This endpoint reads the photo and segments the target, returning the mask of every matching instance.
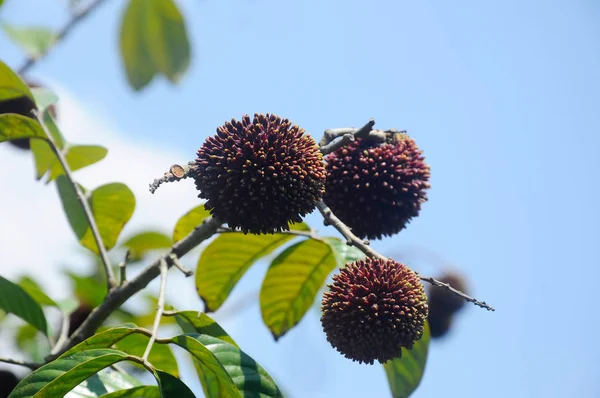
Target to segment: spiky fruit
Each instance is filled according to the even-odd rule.
[[[333,284],[329,285],[330,290],[324,294],[322,301],[322,312],[321,323],[331,345],[346,357],[355,361],[372,364],[376,360],[382,363],[401,356],[401,347],[412,348],[414,342],[422,337],[425,323],[428,313],[427,300],[424,288],[417,274],[406,266],[391,259],[366,259],[347,264],[340,272],[333,277]]]
[[[456,295],[444,288],[435,286],[431,286],[428,291],[428,297],[429,313],[428,320],[430,328],[431,338],[437,338],[442,337],[447,334],[451,327],[455,313],[462,309],[466,303],[464,299]],[[448,273],[438,278],[441,282],[447,283],[454,288],[466,293],[466,283],[464,279],[461,275],[454,273]]]
[[[34,117],[30,110],[37,108],[35,104],[32,100],[25,96],[22,97],[14,98],[8,100],[0,101],[0,114],[13,113],[32,118]],[[18,148],[25,150],[30,149],[30,141],[27,137],[23,139],[12,140],[8,142]],[[57,115],[55,106],[51,105],[48,109],[51,115],[56,119]],[[31,88],[38,88],[42,86],[35,82],[27,81],[27,85]]]
[[[224,221],[232,228],[239,228],[245,233],[273,233],[289,229],[289,222],[300,222],[304,216],[314,210],[316,203],[323,195],[326,175],[321,153],[315,141],[296,125],[292,125],[290,121],[271,114],[255,114],[252,120],[246,115],[239,121],[234,119],[217,128],[217,134],[207,139],[197,153],[194,175],[196,186],[200,193],[198,197],[208,199],[204,206],[213,215]]]
[[[412,218],[418,216],[421,206],[427,199],[426,192],[429,187],[430,169],[415,142],[405,132],[392,132],[387,135],[386,141],[382,143],[360,138],[330,154],[326,157],[327,169],[326,192],[323,199],[337,217],[341,219],[359,238],[378,239],[395,234],[405,228]]]

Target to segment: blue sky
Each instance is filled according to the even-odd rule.
[[[105,5],[30,73],[31,77],[55,80],[131,139],[181,153],[182,161],[191,160],[204,139],[223,121],[247,113],[270,112],[285,116],[319,137],[325,128],[361,125],[374,117],[379,128],[406,128],[422,148],[432,169],[432,190],[419,218],[399,235],[374,244],[385,254],[408,258],[416,269],[435,274],[437,266],[452,265],[467,274],[475,295],[498,308],[494,314],[471,306],[459,317],[448,340],[432,343],[426,374],[415,398],[439,395],[470,397],[592,397],[600,395],[600,350],[596,339],[599,322],[596,280],[600,279],[598,157],[600,122],[600,5],[593,0],[551,1],[351,1],[186,0],[178,2],[185,13],[194,50],[190,72],[177,88],[160,79],[139,95],[127,87],[118,52],[119,17],[126,1],[112,0]],[[316,313],[309,313],[299,326],[275,344],[261,321],[258,306],[252,305],[238,317],[247,326],[231,331],[240,345],[267,368],[294,397],[342,397],[387,396],[388,388],[382,368],[349,363],[326,344]],[[62,25],[66,16],[60,9],[64,1],[34,0],[5,0],[0,19],[21,24]],[[232,301],[257,287],[266,267],[253,268],[236,290]],[[23,61],[20,51],[0,36],[0,57],[15,68]],[[418,246],[439,254],[447,263],[432,264]],[[160,175],[169,164],[143,164]],[[319,218],[311,216],[308,221],[317,227]],[[137,200],[151,201],[151,195]]]

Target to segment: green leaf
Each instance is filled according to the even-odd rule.
[[[185,336],[188,339],[192,338],[203,345],[204,347],[212,352],[226,371],[237,388],[245,397],[250,396],[255,397],[282,397],[281,392],[269,374],[253,359],[238,348],[230,344],[212,336],[204,335],[185,335],[172,338],[174,340]],[[214,381],[210,374],[203,373],[199,375],[204,385],[213,385]],[[207,396],[218,396],[207,393]]]
[[[14,314],[45,334],[48,335],[48,325],[44,314],[40,305],[21,287],[0,276],[0,309],[8,313]]]
[[[155,368],[159,369],[178,377],[179,375],[177,362],[169,346],[167,345],[154,344],[149,355],[148,360]],[[145,335],[137,333],[133,333],[126,336],[114,344],[116,348],[128,354],[141,357],[143,355],[149,340],[149,337]]]
[[[157,69],[173,83],[177,83],[189,67],[190,61],[190,45],[187,34],[183,16],[175,3],[171,0],[145,0],[146,7],[148,8],[147,13],[146,38],[151,58],[152,58]]]
[[[197,339],[200,335],[179,335],[170,339],[172,343],[177,345],[186,350],[194,357],[197,370],[201,382],[206,396],[210,398],[215,397],[240,397],[242,396],[228,373],[212,351]]]
[[[124,183],[111,183],[96,188],[89,196],[89,203],[105,247],[108,251],[114,246],[121,231],[132,215],[135,207],[135,198],[132,192]],[[75,190],[65,176],[58,176],[57,181],[57,186],[66,215],[73,230],[82,245],[95,253],[99,252],[84,212],[77,198]]]
[[[128,336],[138,332],[135,327],[135,325],[125,325],[120,327],[110,328],[99,332],[73,347],[61,355],[61,358],[69,356],[82,351],[94,349],[107,348],[112,346],[121,340]]]
[[[127,239],[122,246],[130,250],[132,262],[141,260],[146,253],[152,250],[167,248],[171,247],[173,242],[170,237],[162,233],[154,231],[145,231],[136,234]]]
[[[21,380],[21,381],[9,396],[9,398],[50,397],[62,397],[82,382],[103,369],[126,359],[126,354],[117,350],[107,349],[98,349],[74,353],[73,355],[62,357],[41,367]]]
[[[174,83],[184,74],[190,64],[190,47],[182,14],[171,0],[130,0],[121,22],[120,42],[121,52],[129,83],[136,90],[140,90],[150,83],[156,73],[161,73]]]
[[[204,301],[207,313],[215,311],[222,305],[244,273],[259,259],[269,254],[295,236],[289,234],[257,235],[237,233],[224,233],[215,239],[201,254],[196,271],[196,287],[202,300]],[[291,225],[292,229],[305,231],[310,230],[305,223]]]
[[[79,145],[75,146],[69,147],[65,156],[68,164],[70,168],[73,172],[98,162],[106,156],[108,151],[106,148],[99,146]],[[48,182],[54,180],[59,176],[65,174],[60,162],[54,162],[51,168]]]
[[[260,302],[262,317],[276,341],[298,323],[310,308],[318,291],[324,283],[327,277],[337,264],[335,256],[330,246],[325,242],[310,239],[300,242],[288,248],[272,261],[263,282],[260,293]]]
[[[147,14],[146,0],[130,0],[121,22],[120,39],[121,56],[123,60],[128,81],[131,87],[138,91],[150,83],[158,70],[154,64],[149,51],[150,46],[148,42],[145,38],[145,34],[147,27]]]
[[[183,216],[178,220],[174,229],[173,236],[173,242],[177,242],[186,236],[194,230],[197,226],[201,225],[204,219],[210,216],[210,212],[205,209],[203,204],[196,207],[189,211]]]
[[[365,259],[366,255],[354,246],[348,246],[345,242],[338,238],[326,238],[325,241],[327,243],[331,246],[336,257],[337,262],[339,267],[341,267],[348,263],[350,263],[360,259]]]
[[[153,386],[139,386],[129,389],[123,390],[119,390],[111,393],[105,394],[100,397],[104,398],[161,398],[161,392],[159,387]]]
[[[178,378],[168,373],[157,370],[156,373],[157,378],[161,391],[162,397],[167,398],[195,398],[195,396],[186,384]]]
[[[40,125],[36,120],[20,115],[14,114],[2,114],[0,117],[0,142],[11,140],[26,138],[44,138],[45,134]]]
[[[142,383],[138,380],[131,376],[118,371],[113,370],[109,368],[106,368],[93,375],[70,391],[64,398],[79,398],[98,397],[113,391],[131,388],[135,388],[140,387]]]
[[[237,347],[239,346],[235,342],[220,325],[206,314],[193,311],[179,311],[177,312],[165,313],[164,315],[168,317],[175,317],[176,321],[184,333],[206,334],[207,335],[212,336],[227,342]]]
[[[383,365],[386,373],[392,394],[393,398],[405,398],[410,396],[418,387],[422,378],[426,364],[430,339],[429,327],[427,323],[421,340],[416,341],[411,351],[403,348],[401,357],[387,362]]]
[[[6,23],[2,23],[2,28],[8,37],[25,51],[27,55],[33,58],[36,58],[44,54],[48,49],[56,40],[56,34],[49,29],[41,27],[15,27]]]
[[[57,303],[45,294],[39,284],[34,280],[28,276],[24,276],[18,281],[18,285],[26,291],[38,304],[42,305],[58,307]]]
[[[0,60],[0,102],[21,97],[26,97],[30,99],[33,107],[34,101],[33,96],[25,82],[4,63]]]

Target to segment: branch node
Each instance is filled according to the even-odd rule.
[[[122,285],[127,281],[126,272],[126,268],[127,266],[130,262],[132,258],[131,251],[127,250],[124,260],[120,263],[119,262],[120,278],[120,285]]]
[[[170,167],[169,172],[164,173],[162,177],[156,179],[151,183],[149,185],[149,190],[153,195],[157,189],[164,183],[171,182],[177,182],[181,180],[186,178],[193,177],[195,171],[195,167],[194,162],[190,162],[184,166],[178,165],[180,164],[175,164]]]
[[[181,264],[179,260],[178,256],[173,253],[172,253],[170,254],[169,255],[170,263],[178,269],[187,277],[189,277],[193,275],[193,271],[190,270]]]

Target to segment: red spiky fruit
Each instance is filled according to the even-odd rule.
[[[328,340],[332,346],[346,357],[360,363],[372,363],[376,360],[382,363],[394,358],[400,357],[402,348],[412,348],[414,342],[422,337],[425,323],[428,313],[427,300],[424,288],[417,274],[406,266],[391,259],[366,259],[347,264],[339,273],[333,276],[333,283],[329,286],[330,290],[324,294],[322,301],[322,314],[321,321]]]
[[[384,143],[358,138],[351,144],[341,148],[326,156],[327,169],[326,192],[323,199],[337,217],[341,219],[359,238],[378,239],[396,234],[406,227],[410,220],[419,214],[422,205],[427,199],[426,192],[429,188],[430,170],[414,140],[403,132],[390,132]]]
[[[208,138],[198,151],[195,163],[194,177],[200,198],[208,199],[204,206],[213,215],[227,223],[232,228],[239,228],[245,233],[273,233],[289,229],[290,222],[300,222],[304,216],[314,210],[317,201],[321,199],[324,189],[326,175],[321,153],[315,141],[301,128],[287,120],[271,114],[255,114],[252,120],[246,115],[239,121],[234,119],[217,128],[217,134]]]

